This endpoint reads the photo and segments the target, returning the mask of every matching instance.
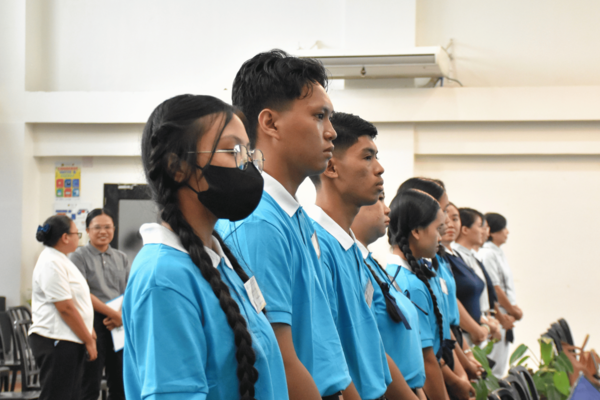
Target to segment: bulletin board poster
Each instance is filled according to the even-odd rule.
[[[88,214],[91,211],[92,207],[90,203],[83,203],[76,199],[72,199],[70,200],[63,200],[55,202],[54,207],[54,214],[59,215],[65,215],[74,221],[77,227],[79,232],[85,232],[86,226],[85,222]]]
[[[72,198],[77,199],[81,197],[81,164],[77,162],[65,163],[57,162],[55,165],[55,197],[58,199],[67,199]]]

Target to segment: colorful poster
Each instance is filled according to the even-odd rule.
[[[55,167],[55,197],[63,199],[66,198],[73,198],[77,199],[81,197],[81,166],[79,162],[65,163],[56,162]]]
[[[85,232],[85,221],[89,212],[93,209],[90,203],[80,203],[78,200],[72,199],[72,201],[57,201],[54,206],[54,214],[66,215],[67,216],[74,221],[80,233],[81,232]]]

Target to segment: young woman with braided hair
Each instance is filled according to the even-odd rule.
[[[444,365],[442,370],[450,398],[468,399],[473,390],[469,382],[469,376],[465,368],[471,373],[471,377],[476,380],[480,375],[478,365],[471,362],[465,354],[461,344],[456,343],[456,337],[454,332],[460,333],[458,326],[460,322],[458,305],[456,295],[456,285],[454,277],[448,264],[443,258],[444,250],[441,244],[432,260],[433,269],[429,270],[431,276],[428,280],[434,291],[443,317],[443,337],[442,341]],[[448,221],[447,212],[450,203],[443,181],[416,177],[407,180],[398,188],[398,193],[408,189],[414,189],[421,190],[435,198],[446,215],[446,219],[443,226],[445,232]],[[439,233],[443,236],[444,232]]]
[[[430,195],[415,189],[407,189],[396,194],[390,205],[390,223],[388,229],[388,235],[393,254],[389,259],[386,268],[387,272],[398,281],[405,293],[419,309],[419,324],[426,376],[424,391],[430,400],[444,400],[449,399],[440,365],[443,330],[443,319],[436,296],[429,281],[433,274],[425,264],[423,258],[434,258],[440,237],[439,230],[445,219],[445,215],[437,201]]]
[[[355,235],[358,246],[371,275],[371,280],[375,289],[371,308],[375,315],[380,334],[387,354],[395,362],[408,386],[420,400],[426,399],[422,388],[425,382],[425,370],[419,330],[419,312],[413,303],[403,294],[402,287],[396,282],[392,284],[392,277],[388,275],[384,268],[372,255],[367,247],[374,242],[385,235],[389,221],[390,208],[384,202],[385,196],[382,192],[378,202],[370,206],[363,206],[353,221],[351,229]]]
[[[161,224],[145,224],[139,229],[145,244],[133,263],[123,305],[123,324],[125,328],[124,383],[127,398],[186,399],[288,399],[282,358],[273,332],[262,311],[264,301],[254,277],[250,278],[213,229],[218,218],[234,220],[245,218],[256,208],[262,193],[262,153],[247,151],[248,139],[243,124],[232,107],[211,96],[180,95],[165,101],[155,109],[144,129],[142,140],[142,160],[149,188],[158,206]]]

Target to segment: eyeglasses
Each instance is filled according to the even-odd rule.
[[[115,227],[111,225],[107,225],[101,226],[99,225],[95,225],[89,228],[90,229],[97,232],[103,230],[110,231],[114,230]]]
[[[82,237],[82,233],[80,232],[69,232],[66,234],[71,235],[77,235],[80,240]]]
[[[248,150],[247,146],[241,145],[235,145],[233,149],[225,150],[215,150],[214,153],[233,153],[234,158],[236,163],[236,167],[241,170],[245,170],[250,162],[252,162],[259,172],[262,172],[264,167],[264,156],[261,150],[257,149],[253,150]],[[190,153],[194,153],[198,154],[205,153],[213,153],[213,151],[202,151],[198,152],[187,152]]]

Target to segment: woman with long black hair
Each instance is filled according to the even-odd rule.
[[[145,244],[133,263],[123,305],[123,324],[125,328],[124,383],[127,399],[132,400],[144,398],[167,399],[244,399],[278,400],[288,398],[283,362],[273,331],[262,311],[265,303],[254,277],[249,277],[213,229],[218,218],[237,220],[247,217],[259,203],[263,188],[262,170],[263,160],[260,151],[249,152],[248,138],[242,122],[232,107],[211,96],[181,95],[165,101],[155,109],[144,129],[142,140],[142,161],[149,188],[159,208],[161,224],[144,224],[140,230]]]
[[[429,279],[433,276],[424,259],[435,258],[440,238],[439,228],[443,225],[446,217],[437,200],[428,194],[416,189],[409,189],[398,192],[390,205],[390,221],[388,229],[388,235],[393,254],[388,261],[387,271],[419,309],[419,324],[426,377],[424,391],[430,400],[448,400],[448,396],[440,363],[442,359],[441,355],[444,332],[442,315],[436,295]]]

